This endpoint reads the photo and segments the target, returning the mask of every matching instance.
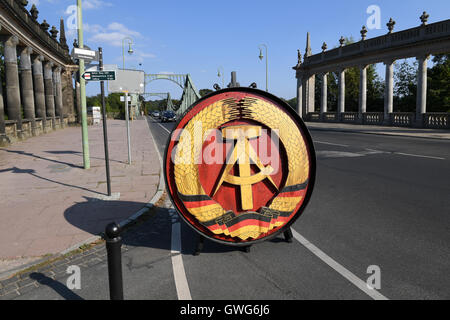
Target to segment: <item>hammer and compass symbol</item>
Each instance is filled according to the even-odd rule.
[[[216,194],[224,182],[240,187],[241,204],[242,210],[253,210],[253,197],[252,186],[267,179],[274,188],[278,191],[278,188],[271,176],[275,170],[269,165],[265,166],[250,143],[250,139],[255,139],[260,137],[262,133],[262,128],[258,126],[248,125],[232,126],[222,129],[222,134],[224,139],[230,141],[236,141],[234,148],[227,160],[219,181],[214,191],[213,196]],[[231,175],[230,171],[238,163],[239,176]],[[251,165],[254,164],[260,171],[252,175]]]

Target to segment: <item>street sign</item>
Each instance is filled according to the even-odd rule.
[[[116,75],[115,71],[88,71],[90,72],[85,72],[82,76],[85,80],[90,81],[112,81],[116,79]]]
[[[145,72],[140,70],[126,70],[120,69],[115,72],[117,72],[116,81],[108,81],[108,91],[111,93],[123,93],[126,91],[130,94],[143,94],[145,91]]]
[[[92,60],[98,61],[99,59],[98,51],[84,49],[78,48],[74,48],[72,51],[72,57],[75,59],[81,59],[89,61],[94,61]]]
[[[214,93],[194,103],[173,130],[172,135],[167,144],[164,173],[168,192],[179,215],[184,221],[202,236],[223,244],[247,247],[255,243],[273,238],[282,232],[289,233],[290,227],[303,212],[311,196],[314,186],[316,165],[314,146],[307,128],[301,119],[286,102],[266,92],[256,89],[239,87],[226,89]]]

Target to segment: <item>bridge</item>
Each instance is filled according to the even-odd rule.
[[[69,48],[66,42],[64,22],[61,18],[59,32],[55,26],[50,27],[46,20],[39,22],[39,12],[34,4],[28,12],[26,8],[28,1],[22,0],[0,0],[0,45],[4,59],[4,72],[0,76],[0,144],[6,144],[16,140],[45,133],[64,126],[75,120],[74,93],[72,82],[72,75],[77,69],[69,55]],[[3,76],[6,86],[2,88]],[[5,92],[7,97],[2,97]]]
[[[166,106],[165,110],[169,110],[173,111],[175,110],[172,99],[170,93],[144,93],[143,95],[144,99],[146,97],[158,97],[162,98],[166,100]]]
[[[177,115],[181,115],[185,113],[188,108],[196,101],[201,98],[201,97],[194,84],[190,75],[188,74],[145,74],[145,88],[153,81],[158,80],[167,80],[172,82],[178,85],[183,91],[180,106],[174,110]]]
[[[427,113],[427,60],[431,54],[441,54],[450,52],[450,20],[427,24],[429,16],[425,11],[420,18],[422,24],[417,27],[397,32],[394,32],[395,21],[391,19],[388,25],[388,34],[370,39],[366,39],[367,28],[363,26],[361,32],[361,41],[344,46],[345,40],[342,36],[339,48],[328,50],[325,42],[320,53],[312,56],[309,33],[307,37],[307,44],[303,63],[299,50],[298,64],[292,68],[296,71],[297,85],[297,111],[306,121],[341,122],[378,125],[408,126],[434,128],[450,128],[450,113]],[[417,102],[415,113],[404,113],[394,112],[393,94],[394,80],[393,64],[397,59],[416,57],[418,64]],[[384,113],[370,112],[367,105],[367,70],[368,66],[376,63],[384,63],[386,70],[385,82]],[[345,70],[352,67],[359,67],[360,72],[359,99],[359,112],[345,112]],[[328,72],[337,72],[339,91],[337,112],[328,112],[327,105],[327,76]],[[315,112],[315,78],[317,74],[321,78],[320,112]]]

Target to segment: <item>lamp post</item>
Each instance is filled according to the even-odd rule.
[[[216,75],[220,78],[218,79],[222,78],[222,88],[224,88],[225,87],[224,82],[224,70],[222,66],[221,65],[218,69],[218,74]]]
[[[122,42],[123,60],[123,69],[125,69],[125,41],[128,40],[129,49],[128,52],[130,55],[134,52],[132,48],[133,42],[132,38],[128,37],[124,37],[126,38],[123,38]]]
[[[82,136],[83,161],[84,165],[84,169],[90,169],[90,165],[89,144],[88,137],[87,114],[86,89],[86,84],[85,79],[81,77],[85,71],[85,64],[84,59],[79,59],[79,73],[80,77],[79,80],[80,84],[81,112]],[[84,45],[84,38],[82,16],[82,0],[77,0],[77,13],[78,35],[78,40],[79,48],[83,49]]]
[[[259,59],[262,60],[264,57],[262,49],[263,46],[265,49],[266,67],[266,90],[268,93],[268,50],[267,45],[263,44],[262,43],[259,47],[260,51]]]

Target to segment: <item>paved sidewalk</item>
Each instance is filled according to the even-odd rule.
[[[91,170],[84,170],[81,141],[81,129],[77,127],[68,128],[23,141],[6,148],[0,148],[0,274],[25,263],[50,255],[59,253],[99,234],[109,222],[124,220],[146,205],[157,191],[159,180],[160,166],[146,119],[133,121],[131,126],[132,146],[132,166],[127,164],[127,143],[125,121],[113,120],[108,122],[108,127],[112,188],[113,194],[120,193],[120,201],[108,201],[102,200],[106,195],[106,181],[102,125],[89,127]]]
[[[450,130],[430,129],[413,128],[399,127],[379,126],[363,125],[349,124],[337,123],[329,123],[307,122],[306,124],[309,129],[312,130],[337,131],[342,132],[355,132],[369,134],[387,135],[398,136],[402,136],[420,138],[445,139],[450,140]]]

